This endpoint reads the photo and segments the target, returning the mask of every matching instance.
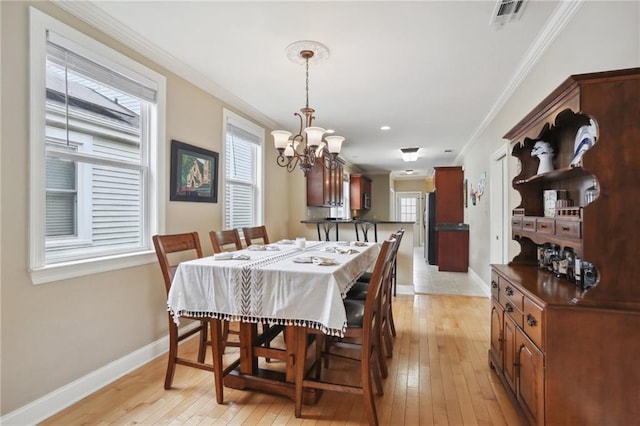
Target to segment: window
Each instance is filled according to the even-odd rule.
[[[30,12],[31,51],[31,146],[30,267],[35,284],[156,261],[151,246],[151,235],[163,231],[164,187],[164,149],[160,143],[163,139],[165,78],[69,27],[32,8]]]
[[[263,197],[262,193],[263,181],[263,155],[264,129],[237,115],[225,109],[223,115],[225,144],[224,149],[224,173],[225,177],[224,190],[224,229],[230,229],[255,226],[263,224]]]
[[[343,193],[342,205],[338,206],[334,206],[330,208],[330,216],[336,218],[340,218],[347,219],[351,217],[350,204],[350,186],[349,175],[345,173],[343,176]]]

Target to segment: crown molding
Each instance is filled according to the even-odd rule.
[[[103,32],[113,39],[134,50],[138,53],[191,83],[256,121],[269,128],[274,129],[280,127],[276,122],[228,90],[224,88],[193,68],[184,63],[155,44],[113,18],[90,1],[60,0],[49,0],[62,9]]]
[[[455,158],[455,163],[462,163],[465,154],[476,141],[478,137],[489,125],[495,118],[549,47],[559,34],[563,31],[565,27],[571,20],[577,11],[583,5],[584,0],[574,0],[570,1],[562,1],[556,8],[544,27],[523,58],[509,82],[487,114],[483,120]]]

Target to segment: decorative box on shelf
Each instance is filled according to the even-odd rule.
[[[570,219],[582,219],[582,207],[556,207],[556,217],[565,219],[569,218]]]

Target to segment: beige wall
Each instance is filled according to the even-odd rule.
[[[396,192],[419,192],[423,193],[427,191],[427,184],[425,178],[419,179],[406,179],[394,180],[393,186]]]
[[[476,143],[466,152],[464,161],[465,177],[476,186],[481,173],[486,171],[489,180],[490,156],[506,141],[501,137],[556,87],[570,75],[574,74],[640,66],[640,2],[584,2],[572,19],[527,76],[514,94],[490,124],[479,136]],[[465,210],[465,220],[470,226],[470,268],[480,276],[486,283],[490,282],[489,258],[490,240],[489,182],[486,193],[476,206],[469,205]],[[509,194],[511,209],[519,204],[519,195],[512,189]],[[509,157],[510,180],[515,176],[515,159]],[[509,255],[510,259],[518,253],[520,246],[512,242]]]
[[[389,174],[371,174],[367,173],[367,176],[371,178],[372,182],[371,183],[372,192],[371,199],[371,210],[361,215],[360,217],[369,219],[386,220],[390,220],[390,202],[389,198],[390,178]]]
[[[47,2],[4,2],[0,3],[1,17],[2,116],[1,143],[1,252],[1,357],[2,415],[10,412],[167,335],[166,296],[158,266],[153,264],[34,286],[27,271],[28,255],[28,173],[29,123],[28,80],[28,10],[31,5],[127,55],[167,77],[166,153],[167,171],[169,167],[169,141],[173,138],[222,153],[222,111],[225,106],[218,99],[117,43]],[[289,208],[289,183],[293,182],[286,171],[275,164],[275,153],[266,130],[266,190],[265,221],[273,238],[282,238],[288,234]],[[170,233],[195,230],[199,232],[205,252],[211,252],[207,234],[209,230],[221,227],[222,204],[167,202],[166,231]]]

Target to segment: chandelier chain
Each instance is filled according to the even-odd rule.
[[[306,80],[305,84],[306,92],[306,108],[309,108],[309,57],[305,58],[306,68]]]

